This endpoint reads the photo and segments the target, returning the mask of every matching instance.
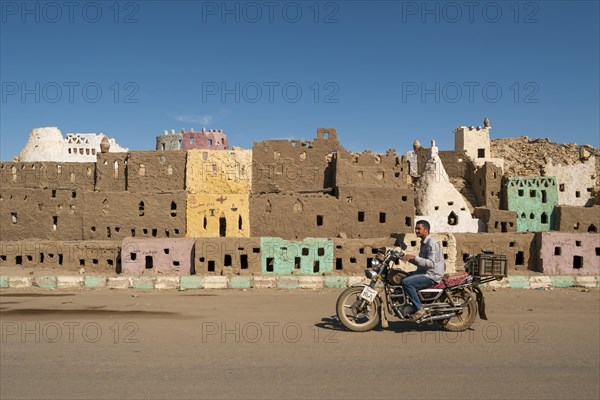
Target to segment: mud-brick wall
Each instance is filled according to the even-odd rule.
[[[255,237],[267,236],[272,237],[280,237],[284,239],[301,239],[305,237],[335,237],[339,234],[338,199],[334,196],[327,195],[277,194],[264,194],[262,195],[252,195],[250,199],[250,225],[251,229],[250,236]]]
[[[176,192],[154,193],[106,192],[85,192],[83,198],[83,238],[90,240],[121,240],[127,237],[157,238],[174,237],[184,237],[186,230],[186,197],[184,191]]]
[[[485,226],[484,232],[493,233],[509,232],[512,233],[516,232],[517,217],[517,213],[514,211],[501,210],[478,207],[474,209],[474,217],[479,219]]]
[[[5,188],[21,188],[44,189],[44,188],[55,189],[94,190],[95,174],[95,163],[68,163],[46,162],[0,162],[0,187]]]
[[[0,241],[0,267],[45,268],[50,268],[68,271],[78,271],[83,267],[87,273],[110,273],[120,270],[120,255],[121,241],[70,241],[24,240],[22,241]]]
[[[62,189],[22,189],[1,187],[0,192],[0,240],[48,239],[55,240],[82,240],[82,231],[83,199],[85,191],[73,189],[68,190]]]
[[[600,232],[600,206],[586,207],[564,206],[558,206],[556,209],[556,216],[557,224],[556,229],[562,232],[581,233],[596,233]]]
[[[408,164],[407,160],[396,156],[395,151],[389,150],[385,155],[368,152],[349,154],[344,158],[336,157],[335,162],[336,170],[335,177],[337,186],[391,187],[399,187],[406,188],[408,185]]]
[[[261,242],[260,238],[197,238],[195,244],[195,273],[201,275],[247,275],[260,274],[262,258],[261,251]]]
[[[314,275],[319,275],[333,272],[333,265],[334,245],[333,241],[321,238],[313,238],[307,237],[300,241],[287,240],[275,237],[261,237],[261,270],[263,274],[281,274],[286,275],[291,274]]]
[[[391,248],[396,243],[396,239],[389,237],[388,238],[366,239],[343,239],[337,238],[333,239],[334,243],[334,255],[333,270],[335,274],[362,274],[365,269],[371,267],[373,259],[374,259],[378,249],[382,247]]]
[[[502,182],[502,169],[494,163],[487,162],[479,168],[474,168],[470,178],[471,186],[475,195],[478,204],[476,205],[492,209],[498,209],[500,206],[500,202]]]
[[[586,235],[558,232],[544,232],[536,234],[536,245],[539,250],[540,264],[540,271],[549,275],[600,275],[600,234],[592,234]]]
[[[368,188],[357,186],[341,186],[337,188],[338,204],[337,208],[340,232],[351,238],[388,237],[393,233],[412,232],[413,228],[415,211],[414,202],[414,193],[412,189],[392,188]]]
[[[547,231],[555,228],[555,208],[558,202],[558,195],[555,177],[537,177],[514,177],[506,178],[503,183],[502,194],[503,202],[508,210],[517,212],[517,232],[528,232]]]
[[[252,150],[234,150],[230,151],[222,150],[188,150],[186,173],[187,187],[187,193],[198,194],[238,194],[249,195],[250,191],[252,174]]]
[[[472,163],[464,150],[462,151],[439,151],[438,154],[447,173],[450,178],[459,178],[468,181],[473,168]],[[416,150],[417,155],[418,175],[422,175],[425,169],[425,166],[431,154],[431,149],[422,147]]]
[[[488,253],[501,254],[507,256],[507,262],[508,274],[518,274],[524,270],[539,271],[538,255],[534,240],[534,233],[516,233],[512,234],[500,233],[453,233],[456,240],[456,271],[464,270],[463,265],[468,257],[480,253]]]
[[[186,158],[187,152],[181,151],[133,151],[128,154],[127,171],[127,190],[131,192],[159,192],[178,191],[185,190],[185,176]]]
[[[250,236],[249,196],[246,194],[187,194],[187,231],[186,235],[189,237],[246,237]]]
[[[194,274],[194,247],[195,239],[191,238],[172,238],[159,240],[155,239],[127,238],[123,240],[121,257],[122,263],[122,273],[126,274],[143,275],[155,275],[160,274],[185,276]]]
[[[127,191],[127,169],[128,153],[108,153],[98,153],[97,158],[97,162],[95,165],[95,173],[96,177],[95,186],[95,191],[110,192]]]
[[[317,132],[317,138],[313,141],[285,140],[271,140],[254,143],[252,149],[253,173],[251,190],[253,194],[266,193],[276,193],[280,191],[297,191],[320,190],[327,188],[333,188],[335,184],[335,166],[332,160],[334,151],[339,158],[346,152],[338,142],[336,129],[331,128],[319,128]]]

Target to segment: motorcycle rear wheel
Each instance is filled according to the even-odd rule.
[[[453,303],[465,304],[468,300],[468,303],[460,314],[452,318],[439,321],[439,323],[445,330],[455,332],[462,332],[469,328],[475,321],[477,314],[477,305],[475,297],[469,292],[462,290],[451,294]]]
[[[336,306],[337,319],[348,329],[355,332],[362,332],[369,331],[376,327],[380,319],[380,300],[377,296],[373,302],[369,305],[366,301],[364,306],[361,309],[360,305],[363,301],[360,296],[364,287],[350,287],[342,292],[337,301]]]

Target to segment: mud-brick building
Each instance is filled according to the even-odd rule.
[[[229,145],[227,137],[221,129],[212,129],[206,130],[204,127],[200,132],[196,132],[192,129],[189,131],[181,130],[182,138],[182,149],[185,150],[204,149],[209,150],[229,150]]]
[[[254,143],[251,150],[231,150],[221,131],[170,133],[157,138],[157,151],[114,151],[120,147],[95,144],[98,137],[74,136],[57,147],[60,161],[0,162],[0,267],[15,266],[24,268],[53,267],[69,271],[101,272],[114,271],[132,275],[282,275],[358,274],[370,266],[378,247],[399,246],[414,255],[420,246],[412,230],[418,217],[429,220],[442,247],[448,273],[460,270],[467,257],[480,253],[506,254],[510,275],[528,270],[550,274],[597,275],[600,243],[600,194],[598,182],[600,163],[592,155],[596,149],[544,144],[546,155],[560,155],[554,164],[537,157],[537,147],[527,154],[527,163],[518,164],[523,157],[513,154],[525,141],[517,138],[519,146],[497,145],[495,157],[490,153],[489,120],[484,127],[461,127],[455,130],[455,150],[442,152],[433,144],[426,150],[415,140],[414,151],[401,157],[392,149],[383,154],[350,152],[341,145],[335,128],[319,128],[313,140],[270,140]],[[54,131],[35,130],[34,140],[40,143],[59,138]],[[185,146],[205,146],[188,150]],[[288,285],[298,284],[292,277]]]
[[[541,232],[536,235],[536,248],[539,252],[539,271],[550,275],[600,275],[600,236],[596,234],[594,235],[557,232]]]
[[[319,128],[314,141],[292,141],[288,140],[266,141],[254,144],[252,153],[253,163],[253,173],[250,206],[251,236],[273,236],[288,239],[300,239],[306,237],[332,238],[337,237],[359,238],[364,237],[389,237],[391,233],[412,231],[414,220],[414,197],[408,173],[408,164],[405,158],[398,157],[392,149],[384,155],[367,152],[358,154],[348,152],[339,142],[335,128]]]
[[[250,237],[250,191],[252,179],[252,152],[248,150],[189,150],[187,161],[187,237]]]

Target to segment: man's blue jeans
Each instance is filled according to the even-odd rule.
[[[423,274],[413,274],[403,279],[402,284],[405,292],[408,296],[417,310],[421,310],[422,306],[420,299],[418,295],[417,290],[435,284],[436,282]]]

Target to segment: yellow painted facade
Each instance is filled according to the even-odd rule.
[[[249,237],[250,231],[249,222],[249,194],[201,194],[187,193],[187,237]]]
[[[186,175],[187,183],[187,192],[195,194],[243,194],[248,195],[250,191],[252,173],[251,169],[252,159],[252,150],[189,150],[187,157]]]

